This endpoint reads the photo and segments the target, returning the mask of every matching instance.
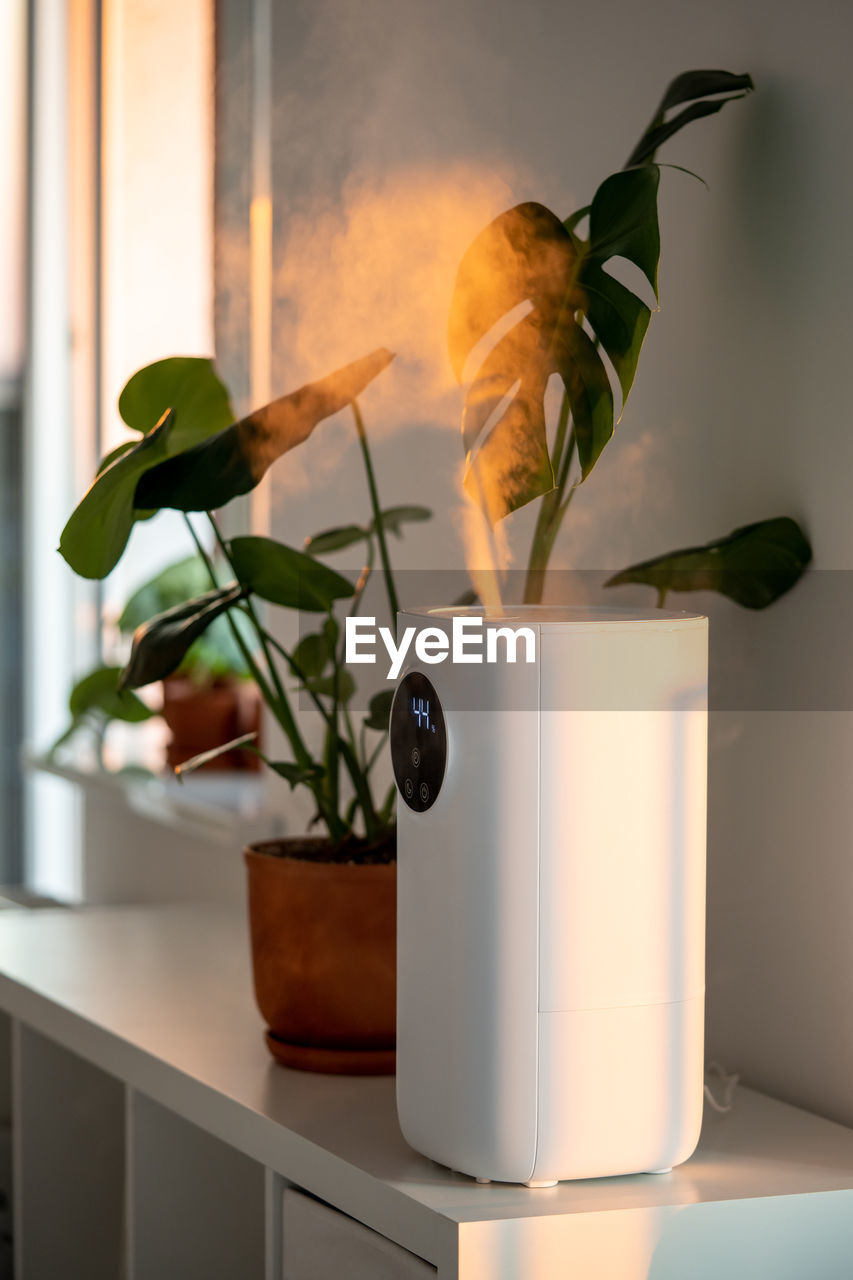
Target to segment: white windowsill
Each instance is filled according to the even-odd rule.
[[[255,839],[270,838],[284,834],[285,824],[280,815],[268,812],[265,807],[264,775],[239,772],[214,772],[191,775],[181,782],[171,778],[130,776],[101,770],[70,755],[54,759],[25,748],[22,758],[25,769],[62,778],[81,787],[88,798],[98,802],[108,801],[122,803],[133,813],[176,830],[233,848]]]

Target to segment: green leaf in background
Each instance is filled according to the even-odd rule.
[[[164,678],[177,669],[190,647],[216,618],[238,603],[245,595],[244,588],[237,583],[207,593],[157,616],[138,628],[134,634],[130,658],[121,678],[122,688],[137,688]]]
[[[321,555],[335,552],[368,540],[376,532],[377,522],[374,518],[367,527],[354,524],[334,527],[305,539],[304,550],[311,555]],[[429,509],[416,505],[404,505],[386,509],[381,512],[382,529],[390,531],[401,538],[404,524],[428,520],[433,514]]]
[[[372,697],[368,705],[368,713],[363,722],[366,727],[381,732],[388,732],[391,708],[394,695],[394,690],[381,690]]]
[[[328,675],[311,677],[304,681],[303,688],[307,691],[315,694],[333,698],[337,696],[338,701],[343,702],[349,701],[356,691],[355,680],[348,670],[342,668],[337,671],[337,684],[334,673]]]
[[[305,552],[313,556],[332,553],[367,540],[369,534],[367,528],[354,524],[332,528],[307,538],[304,545]]]
[[[380,516],[383,529],[393,532],[397,537],[402,537],[404,524],[426,521],[432,518],[432,511],[422,506],[414,505],[402,505],[382,510]],[[377,521],[373,520],[369,527],[370,532],[375,532]]]
[[[306,634],[300,641],[293,652],[293,660],[301,674],[306,678],[320,676],[332,660],[334,651],[326,632]]]
[[[352,597],[355,590],[354,584],[308,555],[265,537],[247,536],[232,539],[229,545],[230,556],[234,569],[245,588],[271,603],[312,612],[328,612],[336,599]]]
[[[281,455],[307,439],[319,421],[329,417],[353,401],[394,358],[386,349],[379,349],[329,375],[267,405],[148,472],[141,480],[136,495],[136,505],[143,509],[168,507],[188,512],[219,509],[238,495],[250,492],[263,477],[270,465]]]
[[[75,721],[92,712],[102,713],[105,718],[130,723],[139,723],[147,720],[155,714],[142,700],[128,689],[118,689],[122,673],[121,668],[111,666],[99,668],[89,673],[74,685],[69,698],[69,711]]]
[[[651,121],[626,162],[625,168],[646,163],[653,160],[658,147],[687,124],[695,120],[718,112],[726,103],[743,97],[754,88],[751,76],[744,74],[736,74],[718,70],[693,70],[681,74],[670,83]],[[684,103],[691,104],[669,120],[665,119],[667,110]]]
[[[266,762],[271,769],[281,777],[288,781],[292,789],[301,784],[316,782],[320,781],[325,775],[325,768],[317,763],[309,766],[303,766],[295,763],[267,760]]]
[[[59,550],[72,569],[82,577],[99,579],[105,577],[117,563],[125,547],[136,517],[134,507],[136,490],[140,479],[148,469],[168,457],[171,447],[170,435],[175,424],[175,414],[169,411],[143,439],[99,474],[70,517],[61,535]]]
[[[787,516],[739,527],[726,537],[702,546],[683,549],[633,565],[610,578],[604,586],[614,586],[636,583],[652,586],[658,593],[658,603],[662,605],[667,593],[706,590],[715,591],[750,609],[764,609],[795,585],[813,557],[810,544],[797,523]]]
[[[131,632],[154,616],[203,594],[210,586],[210,578],[206,567],[199,554],[193,554],[168,566],[137,589],[127,601],[117,623],[119,630],[125,633]]]
[[[128,634],[157,615],[204,594],[210,587],[210,578],[207,566],[197,553],[168,566],[138,588],[128,600],[117,624],[121,632]],[[230,677],[246,680],[250,673],[241,649],[226,618],[220,617],[213,622],[188,650],[179,668],[180,672],[200,684]],[[247,619],[239,613],[234,620],[249,648],[253,647],[253,636]],[[225,585],[224,576],[217,575],[220,585]]]
[[[175,409],[177,418],[174,443],[177,453],[232,424],[234,417],[227,390],[217,375],[211,359],[199,357],[170,357],[145,366],[132,375],[119,395],[118,408],[123,421],[132,429],[144,434],[149,432],[167,409]]]

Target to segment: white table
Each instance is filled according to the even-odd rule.
[[[741,1087],[728,1116],[708,1111],[698,1154],[671,1174],[566,1183],[544,1191],[504,1185],[479,1186],[420,1157],[403,1142],[396,1120],[393,1079],[319,1076],[283,1070],[269,1059],[252,997],[245,920],[211,908],[139,907],[70,911],[5,911],[0,917],[0,1005],[10,1020],[17,1280],[130,1275],[134,1280],[278,1278],[282,1273],[281,1205],[285,1187],[302,1188],[433,1266],[440,1280],[550,1280],[561,1277],[667,1280],[716,1276],[782,1279],[853,1277],[853,1132]]]

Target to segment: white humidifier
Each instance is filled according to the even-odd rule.
[[[707,618],[686,613],[522,607],[495,618],[475,609],[420,609],[398,615],[398,646],[412,627],[391,713],[391,753],[398,789],[398,971],[397,1102],[402,1132],[412,1148],[475,1179],[546,1185],[561,1180],[665,1170],[689,1157],[697,1142],[702,1114],[707,723]]]

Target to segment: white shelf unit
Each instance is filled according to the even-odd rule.
[[[393,1079],[332,1077],[287,1071],[270,1061],[252,998],[246,925],[236,912],[182,906],[44,911],[4,911],[0,917],[0,1005],[11,1025],[14,1229],[18,1280],[40,1280],[54,1276],[140,1280],[317,1280],[368,1275],[377,1280],[436,1274],[439,1280],[692,1279],[723,1275],[754,1280],[848,1280],[853,1271],[853,1131],[741,1088],[729,1115],[708,1112],[698,1153],[671,1174],[564,1183],[547,1191],[504,1185],[479,1186],[432,1163],[408,1149],[397,1127]],[[292,1195],[296,1188],[325,1203],[330,1211]]]

